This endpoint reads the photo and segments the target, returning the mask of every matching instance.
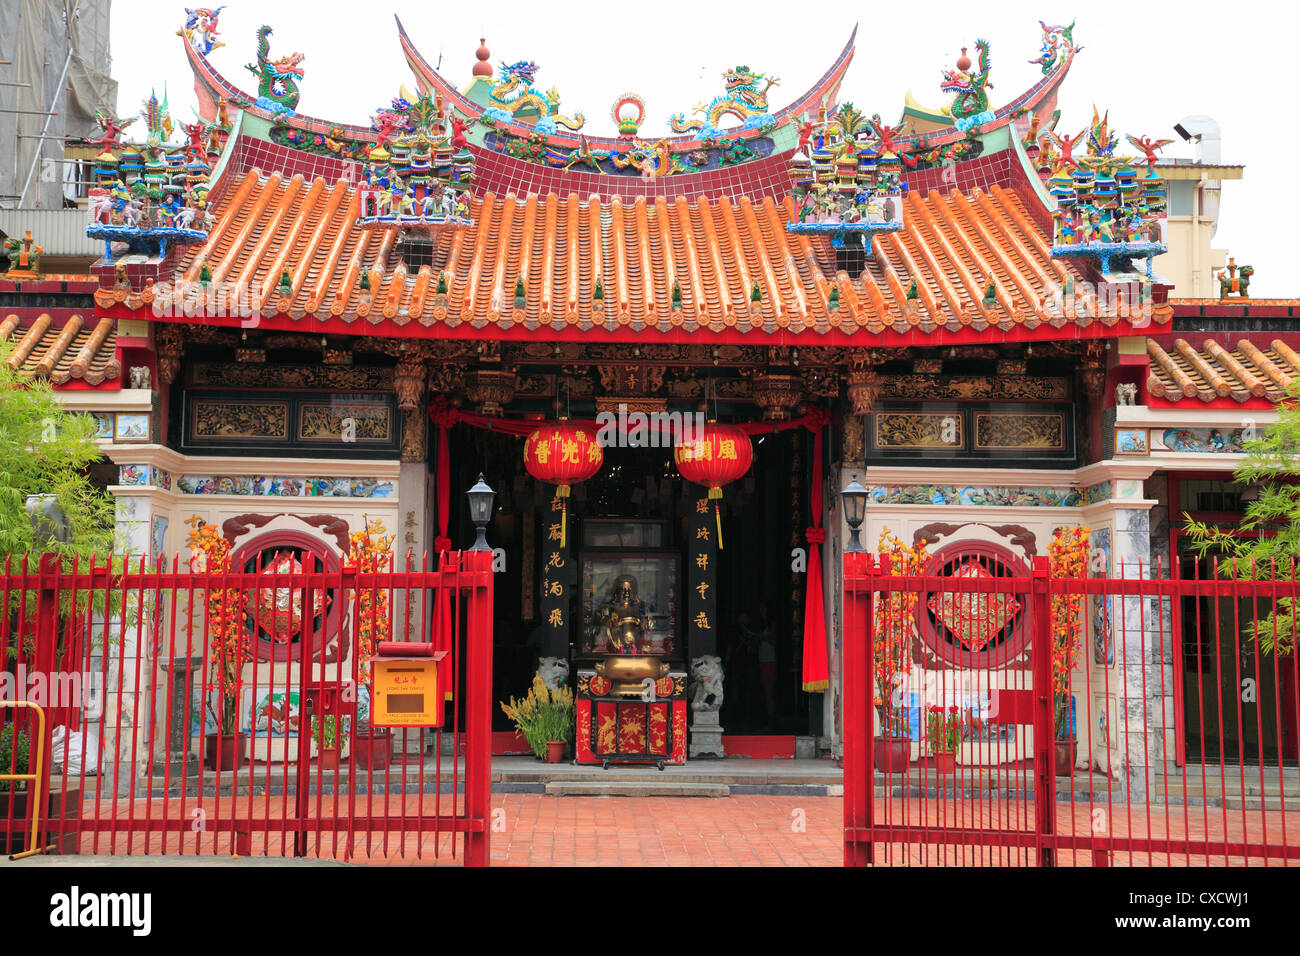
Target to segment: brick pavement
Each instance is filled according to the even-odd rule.
[[[492,862],[499,866],[839,866],[842,860],[842,799],[822,796],[734,795],[722,798],[557,796],[509,793],[492,795]],[[1116,807],[1105,823],[1116,837],[1189,839],[1189,850],[1170,856],[1138,846],[1132,854],[1114,853],[1111,864],[1144,866],[1263,865],[1264,859],[1208,855],[1197,841],[1226,839],[1291,847],[1295,859],[1268,859],[1268,865],[1300,864],[1300,825],[1283,826],[1281,813],[1197,807],[1137,807]],[[447,834],[356,833],[343,831],[308,834],[308,856],[368,863],[455,864],[460,862],[460,841]],[[1033,826],[1032,802],[996,805],[929,799],[877,799],[877,824],[1028,830]],[[99,834],[98,853],[230,855],[233,847],[229,832],[192,832],[188,825],[179,833]],[[874,857],[879,864],[1024,865],[1033,863],[1033,851],[1023,848],[940,847],[877,843]],[[238,819],[252,819],[249,845],[253,856],[292,855],[292,846],[279,831],[285,808],[278,797],[241,802]],[[1096,831],[1098,806],[1062,803],[1058,805],[1058,833],[1086,835]],[[374,800],[373,813],[401,814],[404,800],[396,794]],[[346,799],[335,810],[327,797],[320,803],[321,818],[346,820]],[[416,795],[405,797],[406,819],[413,825],[422,812]],[[1060,852],[1060,863],[1093,863],[1087,852]],[[209,796],[202,803],[214,820],[224,815]],[[82,838],[82,853],[94,852],[95,840],[89,833]],[[434,811],[431,795],[423,796],[423,814]],[[126,805],[117,806],[119,820],[128,816]],[[444,795],[443,813],[453,811]],[[367,811],[363,798],[355,810]]]

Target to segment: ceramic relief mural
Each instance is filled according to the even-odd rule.
[[[395,493],[393,482],[371,478],[305,478],[295,477],[186,475],[177,479],[177,487],[183,494],[198,495],[243,495],[277,497],[325,497],[388,498]]]

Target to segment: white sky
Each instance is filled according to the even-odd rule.
[[[1251,291],[1257,297],[1300,296],[1297,177],[1296,41],[1300,19],[1297,5],[1148,0],[1132,4],[984,3],[915,0],[894,5],[802,0],[652,4],[582,0],[479,0],[472,4],[314,0],[236,0],[220,13],[220,35],[226,44],[209,57],[229,82],[253,92],[257,81],[243,66],[255,60],[256,28],[272,25],[271,54],[305,53],[300,112],[341,122],[368,123],[368,115],[414,81],[401,53],[393,13],[399,14],[415,45],[448,79],[462,87],[469,80],[480,36],[486,36],[493,62],[534,60],[540,89],[559,88],[565,115],[583,111],[592,134],[614,135],[609,107],[622,92],[638,92],[648,104],[643,136],[666,132],[668,116],[716,95],[722,70],[740,64],[782,78],[769,95],[774,112],[808,89],[828,67],[860,20],[856,54],[839,95],[865,111],[896,120],[909,87],[923,104],[941,105],[938,77],[978,36],[990,41],[993,64],[991,102],[998,108],[1041,78],[1038,67],[1027,62],[1040,52],[1039,18],[1056,25],[1078,17],[1074,37],[1082,49],[1060,93],[1061,130],[1078,131],[1091,119],[1092,103],[1110,111],[1111,127],[1122,133],[1176,139],[1164,156],[1192,155],[1171,126],[1187,114],[1206,113],[1222,125],[1222,162],[1245,164],[1245,180],[1224,183],[1220,227],[1213,243],[1256,269]],[[120,83],[119,113],[131,114],[152,89],[166,86],[174,118],[193,119],[192,77],[179,36],[185,3],[115,0],[112,11],[113,73]]]

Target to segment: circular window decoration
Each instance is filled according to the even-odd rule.
[[[1028,641],[1029,630],[1025,625],[1028,602],[1028,594],[987,591],[940,590],[923,592],[917,606],[919,631],[926,645],[941,661],[964,668],[987,668],[1005,666],[1021,655]],[[988,542],[966,541],[940,547],[931,557],[924,575],[958,579],[1029,578],[1030,571],[1026,564],[1008,549]]]
[[[254,652],[260,660],[284,661],[315,660],[336,660],[342,602],[337,588],[308,587],[303,578],[305,572],[336,573],[341,565],[339,559],[325,543],[305,533],[286,530],[263,533],[236,549],[232,556],[231,569],[259,576],[258,585],[246,591],[245,612]]]

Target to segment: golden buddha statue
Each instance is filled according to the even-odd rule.
[[[645,631],[644,619],[645,607],[638,597],[636,578],[629,574],[621,574],[613,582],[609,604],[606,610],[603,634],[610,653],[638,653]]]
[[[647,680],[653,681],[665,675],[669,666],[657,657],[647,655],[644,648],[647,618],[646,607],[638,595],[636,577],[622,573],[613,581],[609,602],[603,612],[603,622],[600,632],[605,655],[595,665],[596,672],[612,680],[611,696],[644,696]]]

